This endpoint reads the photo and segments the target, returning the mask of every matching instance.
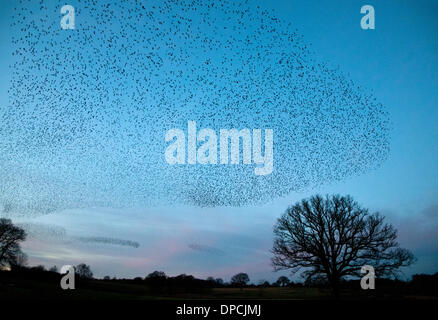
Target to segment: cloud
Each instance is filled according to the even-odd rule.
[[[397,240],[400,244],[400,246],[411,250],[418,260],[416,263],[403,271],[408,275],[418,273],[433,273],[437,272],[438,258],[438,204],[433,204],[415,213],[408,216],[400,216],[390,212],[385,212],[386,221],[392,224],[398,231],[398,236]]]
[[[434,251],[438,252],[438,204],[434,204],[422,210],[417,214],[404,217],[395,217],[388,213],[389,220],[398,228],[399,240],[401,243],[405,244],[413,249],[420,250]]]
[[[423,216],[431,219],[437,223],[438,223],[438,204],[434,204],[423,210],[422,213]]]
[[[218,254],[223,254],[225,253],[221,250],[217,248],[209,246],[198,244],[193,243],[188,245],[189,247],[190,248],[196,251],[207,252],[207,253]]]

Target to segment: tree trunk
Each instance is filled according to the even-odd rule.
[[[340,279],[334,278],[331,282],[333,296],[335,299],[339,299],[340,295]]]

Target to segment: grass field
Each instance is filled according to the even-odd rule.
[[[152,286],[143,281],[127,280],[98,280],[76,281],[76,290],[62,290],[60,286],[60,275],[56,273],[46,272],[37,273],[31,272],[14,273],[10,272],[0,272],[0,300],[9,299],[18,300],[22,299],[57,300],[170,300],[193,299],[235,300],[244,299],[255,300],[259,299],[268,300],[324,300],[333,298],[331,291],[327,288],[307,287],[298,286],[292,287],[247,287],[243,288],[227,287],[208,287],[202,286],[202,282],[190,282],[185,285],[176,285]],[[436,294],[425,294],[419,290],[408,290],[405,283],[388,282],[385,286],[383,281],[376,290],[360,290],[358,283],[351,283],[350,287],[345,287],[340,293],[342,299],[363,299],[376,298],[391,299],[420,298],[437,299]]]
[[[246,288],[242,289],[230,288],[213,288],[210,293],[206,294],[185,293],[169,294],[133,293],[117,291],[101,291],[85,289],[78,289],[69,291],[57,290],[47,290],[43,287],[37,288],[0,288],[0,299],[63,299],[110,300],[153,300],[158,299],[162,300],[201,299],[229,300],[246,299],[292,300],[311,299],[316,299],[329,297],[329,293],[325,293],[313,288],[302,288],[298,289],[290,288],[268,288],[261,290],[257,288]]]

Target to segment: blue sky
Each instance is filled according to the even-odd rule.
[[[184,205],[149,207],[137,205],[121,208],[94,206],[87,208],[65,208],[47,215],[15,216],[16,222],[33,224],[37,230],[23,246],[33,264],[53,265],[89,263],[97,276],[142,276],[157,269],[172,275],[188,273],[201,277],[213,276],[228,279],[236,272],[247,272],[252,280],[266,279],[272,280],[280,275],[272,272],[269,250],[272,244],[272,226],[289,205],[314,193],[331,193],[350,194],[360,203],[368,208],[382,212],[399,230],[400,241],[402,245],[413,250],[418,259],[418,263],[405,271],[407,275],[420,272],[430,273],[437,272],[438,252],[438,164],[437,124],[438,116],[438,23],[436,19],[437,1],[284,1],[255,1],[254,5],[273,10],[280,19],[291,23],[314,53],[315,58],[337,67],[353,81],[373,94],[388,109],[392,125],[389,156],[379,168],[359,175],[346,177],[337,182],[327,182],[321,186],[308,188],[279,197],[264,205],[236,207],[201,208]],[[12,75],[9,65],[12,61],[11,55],[10,32],[2,32],[0,37],[3,50],[0,54],[2,70],[1,74],[0,109],[9,105],[8,92]],[[360,7],[365,4],[373,4],[376,14],[376,29],[365,31],[360,28]],[[139,248],[109,244],[83,242],[77,239],[91,236],[133,240],[140,244]],[[14,2],[9,0],[3,3],[0,22],[3,30],[8,30]],[[60,235],[49,231],[61,230]]]

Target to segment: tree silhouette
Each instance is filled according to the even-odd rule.
[[[24,230],[19,227],[15,226],[10,219],[0,218],[0,266],[10,265],[11,266],[17,266],[20,264],[25,263],[25,256],[22,252],[20,247],[20,243],[26,239],[26,234]]]
[[[75,267],[75,272],[76,274],[79,278],[88,280],[93,278],[93,274],[91,270],[90,266],[87,265],[83,263],[81,263]]]
[[[16,256],[15,259],[9,263],[12,270],[17,269],[25,268],[26,267],[28,263],[28,259],[27,255],[23,252],[19,252]]]
[[[310,278],[325,278],[334,290],[335,295],[338,295],[340,280],[346,276],[359,276],[361,267],[365,265],[371,265],[374,269],[377,276],[394,276],[399,268],[410,265],[415,259],[410,251],[400,248],[396,241],[397,233],[393,226],[384,222],[384,218],[378,213],[370,214],[367,209],[362,208],[349,196],[342,196],[336,195],[324,198],[317,194],[309,199],[305,199],[288,208],[284,214],[278,220],[274,228],[274,238],[272,263],[276,270],[290,269],[294,272],[304,269],[304,275]]]
[[[52,266],[49,270],[51,272],[53,272],[58,273],[58,269],[56,265]]]
[[[250,281],[249,276],[245,273],[239,273],[235,275],[231,278],[231,284],[237,286],[241,287],[241,288],[247,284]]]
[[[259,286],[257,287],[265,288],[270,286],[269,280],[268,282],[266,279],[260,279],[257,284]]]
[[[45,266],[43,265],[39,265],[31,267],[31,270],[39,272],[45,272],[46,270]]]
[[[146,283],[150,285],[155,288],[160,288],[165,287],[166,283],[168,279],[167,275],[162,271],[155,271],[153,272],[148,274],[145,278]]]
[[[167,278],[167,274],[166,276],[165,272],[161,271],[155,271],[153,272],[148,274],[145,278],[146,279],[155,279],[160,278],[165,279]]]
[[[281,286],[288,286],[290,284],[290,280],[285,276],[280,276],[275,283],[276,285]]]

